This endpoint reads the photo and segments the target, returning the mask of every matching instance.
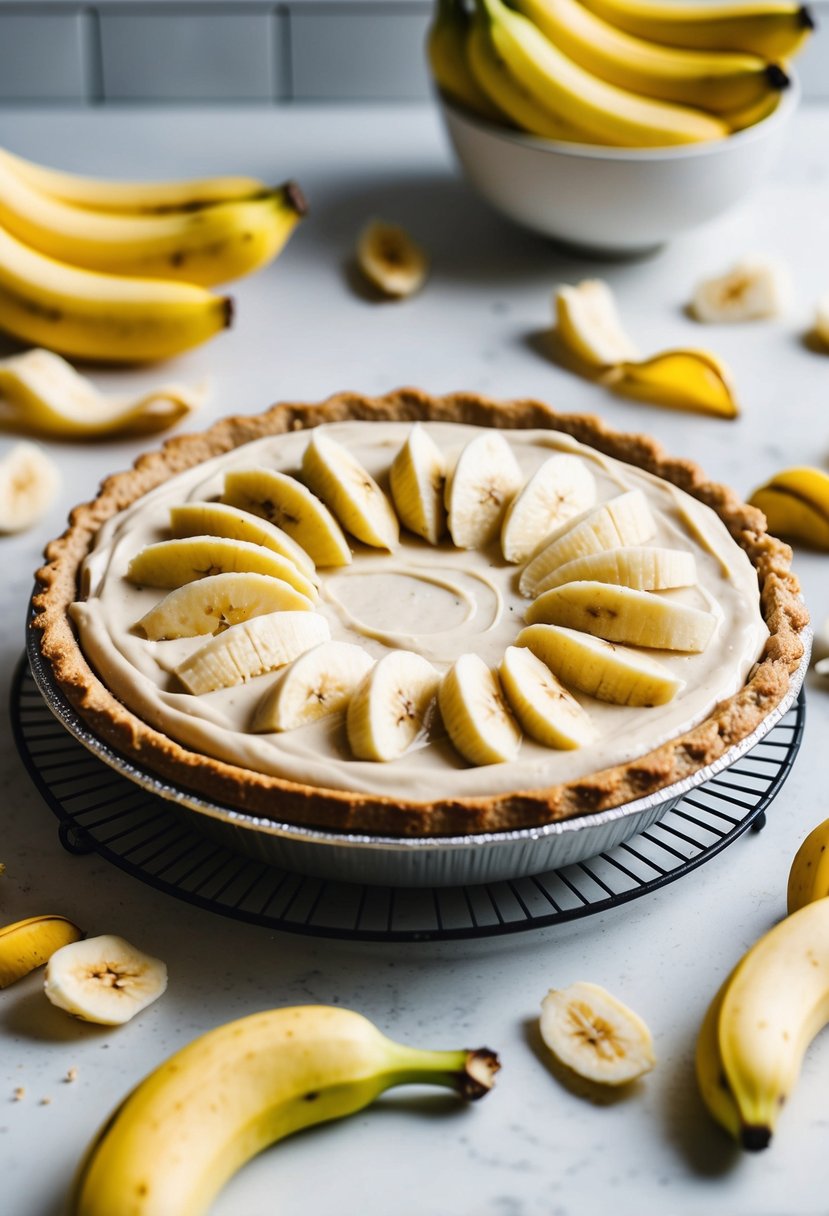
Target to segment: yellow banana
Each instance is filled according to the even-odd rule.
[[[64,265],[27,247],[0,228],[0,328],[28,344],[44,347],[65,355],[109,362],[139,362],[167,358],[208,339],[232,323],[232,302],[191,284],[99,274]]]
[[[29,918],[0,928],[0,989],[7,987],[46,962],[56,950],[80,939],[83,935],[79,928],[63,916],[45,915]]]
[[[260,179],[243,176],[222,176],[209,178],[155,182],[118,182],[70,174],[31,162],[4,149],[0,149],[0,161],[20,178],[42,193],[75,206],[95,211],[125,214],[162,214],[178,211],[194,211],[214,204],[252,198],[269,193],[268,188]]]
[[[38,251],[68,264],[112,274],[178,280],[210,286],[248,274],[276,257],[306,209],[305,200],[292,182],[257,200],[225,203],[194,211],[152,216],[107,215],[84,210],[42,194],[10,171],[0,157],[0,224],[13,236]]]
[[[302,1128],[357,1112],[393,1085],[430,1083],[452,1088],[467,1100],[483,1096],[491,1087],[498,1062],[492,1051],[423,1051],[391,1042],[365,1017],[340,1007],[309,1006],[277,1009],[243,1018],[209,1032],[175,1054],[139,1084],[104,1124],[80,1169],[69,1205],[71,1216],[201,1216],[221,1187],[244,1162],[269,1145]]]
[[[781,470],[752,493],[748,501],[765,514],[769,530],[773,533],[820,550],[829,550],[829,474],[818,468],[802,466]]]
[[[714,116],[692,108],[643,97],[602,81],[567,57],[527,18],[509,9],[499,0],[477,0],[489,23],[490,36],[496,51],[514,77],[520,81],[542,109],[590,133],[599,142],[612,145],[647,147],[693,143],[724,137],[728,132],[726,125]]]
[[[755,103],[729,111],[723,115],[733,133],[755,125],[771,115],[777,108],[783,95],[779,92],[769,92]]]
[[[775,96],[790,83],[783,69],[758,56],[735,52],[687,50],[662,46],[619,30],[584,7],[580,0],[516,0],[516,8],[533,22],[566,56],[601,79],[625,89],[654,98],[690,105],[719,113],[755,104],[769,95]]]
[[[477,82],[467,63],[466,46],[469,27],[469,19],[461,0],[437,0],[434,20],[427,34],[427,55],[433,77],[440,89],[452,99],[480,116],[497,122],[501,121],[501,114]]]
[[[817,826],[805,839],[798,850],[792,863],[789,875],[787,893],[787,907],[790,914],[815,901],[829,896],[829,819]]]
[[[743,958],[718,994],[706,1020],[698,1049],[698,1077],[703,1073],[702,1095],[715,1119],[738,1138],[744,1148],[753,1151],[767,1147],[776,1126],[777,1120],[796,1083],[806,1049],[817,1032],[829,1021],[829,900],[819,899],[794,912],[760,939]],[[715,1048],[719,1050],[720,1077],[729,1097],[723,1097],[710,1085]],[[699,1054],[704,1056],[705,1068],[701,1070]],[[716,1045],[712,1024],[716,1025]]]
[[[771,60],[788,59],[798,50],[815,26],[810,10],[797,0],[685,0],[582,0],[586,7],[606,21],[627,32],[652,41],[675,47],[741,51],[756,54]]]
[[[719,1045],[719,1022],[723,1001],[734,974],[733,971],[721,986],[706,1013],[701,1026],[696,1045],[695,1058],[695,1069],[698,1086],[706,1106],[715,1119],[736,1141],[741,1137],[741,1120],[740,1113],[725,1077]]]
[[[555,116],[538,104],[533,96],[523,85],[519,78],[512,75],[503,59],[499,56],[492,42],[488,19],[479,15],[473,21],[467,45],[468,61],[473,74],[479,85],[505,116],[525,132],[549,139],[593,143],[594,137],[582,131],[562,117]]]

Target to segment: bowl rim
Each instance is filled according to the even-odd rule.
[[[436,86],[435,91],[439,105],[453,121],[469,126],[493,138],[514,146],[522,146],[545,154],[569,156],[578,159],[632,163],[644,162],[648,163],[691,159],[724,153],[725,149],[750,144],[765,137],[790,120],[801,99],[802,89],[799,78],[793,70],[787,68],[790,84],[781,92],[778,104],[770,114],[753,125],[719,139],[694,143],[648,148],[617,147],[548,139],[498,125],[458,105]]]

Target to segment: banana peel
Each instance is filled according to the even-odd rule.
[[[56,439],[92,439],[116,436],[151,434],[171,427],[202,405],[207,395],[206,386],[190,387],[172,383],[134,398],[103,394],[87,379],[79,374],[60,356],[48,350],[36,348],[0,361],[0,428]]]
[[[0,989],[7,987],[47,962],[55,951],[82,938],[84,933],[73,923],[61,915],[43,915],[22,920],[0,928]]]
[[[665,407],[699,412],[720,417],[733,418],[740,414],[730,373],[721,360],[707,351],[695,349],[676,349],[663,352],[645,360],[621,363],[610,369],[602,378],[602,382],[616,393]]]
[[[781,470],[752,494],[748,501],[765,514],[769,530],[773,533],[816,549],[829,551],[829,474],[817,468],[803,466]]]
[[[622,326],[609,285],[600,280],[587,280],[575,286],[564,285],[557,290],[554,299],[555,323],[553,353],[558,363],[586,378],[596,380],[615,393],[668,408],[687,410],[725,418],[738,417],[739,408],[731,374],[723,362],[709,351],[695,348],[665,350],[649,357],[641,357]]]

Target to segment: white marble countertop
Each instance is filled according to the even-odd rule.
[[[4,748],[0,778],[0,856],[9,869],[0,883],[0,923],[48,910],[66,913],[91,932],[119,932],[168,962],[171,982],[166,996],[125,1028],[104,1031],[72,1022],[45,1002],[37,974],[0,994],[0,1208],[11,1216],[59,1216],[74,1166],[99,1123],[139,1078],[194,1035],[236,1016],[285,1003],[334,1002],[363,1011],[392,1036],[426,1046],[491,1045],[504,1061],[495,1093],[469,1111],[443,1097],[391,1097],[345,1123],[318,1128],[263,1155],[237,1175],[211,1209],[211,1216],[304,1216],[336,1210],[366,1216],[582,1216],[693,1216],[818,1216],[825,1213],[828,1042],[817,1041],[769,1152],[740,1156],[708,1118],[695,1091],[692,1050],[702,1014],[719,982],[747,946],[783,914],[789,862],[805,833],[829,813],[820,747],[829,723],[829,693],[810,678],[807,735],[795,768],[769,813],[768,825],[673,885],[607,913],[557,928],[475,943],[383,946],[306,939],[230,921],[159,894],[97,858],[69,856],[14,750],[5,709],[10,673],[22,649],[25,608],[41,545],[104,474],[131,461],[141,445],[122,442],[83,447],[51,446],[65,477],[60,502],[34,533],[0,541]],[[235,330],[163,369],[164,376],[211,380],[213,396],[198,422],[288,399],[314,401],[345,387],[372,393],[409,383],[437,391],[464,388],[499,396],[534,395],[564,409],[590,409],[621,429],[644,429],[745,494],[780,466],[827,463],[829,358],[809,351],[802,340],[815,298],[829,289],[829,112],[814,106],[798,115],[789,146],[770,183],[744,207],[646,261],[605,266],[575,261],[494,217],[454,176],[436,117],[428,107],[395,108],[59,111],[44,108],[0,111],[0,145],[56,165],[91,172],[144,176],[240,171],[301,181],[313,212],[274,267],[233,288],[239,316]],[[561,371],[545,359],[539,338],[549,326],[551,290],[559,282],[598,272],[611,280],[632,333],[652,348],[705,340],[732,364],[745,409],[733,424],[626,403]],[[563,1089],[533,1049],[532,1024],[546,990],[582,978],[602,983],[640,1012],[653,1029],[659,1065],[632,1094],[598,1106]],[[695,278],[753,250],[777,252],[794,270],[797,304],[783,322],[701,332],[682,312]],[[432,253],[434,271],[426,291],[403,305],[376,306],[354,295],[344,269],[360,225],[375,213],[405,223]],[[829,558],[803,554],[796,564],[817,622],[829,615]],[[159,371],[99,373],[101,386],[151,385]],[[61,1080],[73,1065],[79,1072],[74,1085]]]

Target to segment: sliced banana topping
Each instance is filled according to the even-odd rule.
[[[455,547],[465,549],[479,549],[497,535],[509,504],[522,485],[523,477],[513,452],[504,437],[496,431],[489,431],[471,440],[463,449],[446,483],[445,500],[448,516],[448,527]]]
[[[313,561],[307,552],[281,528],[257,515],[228,504],[216,502],[192,502],[172,507],[169,513],[172,537],[181,538],[203,535],[219,536],[254,543],[270,549],[290,561],[310,579],[314,582],[315,570]]]
[[[546,576],[544,583],[547,589],[580,580],[589,580],[654,591],[693,586],[698,582],[696,563],[692,553],[680,550],[641,546],[628,546],[586,555],[563,564]]]
[[[368,223],[359,237],[356,254],[357,265],[368,281],[384,295],[398,299],[410,296],[422,287],[428,274],[428,261],[423,251],[401,226],[376,219]]]
[[[390,484],[394,506],[401,523],[411,531],[433,544],[438,543],[446,529],[446,510],[444,504],[444,492],[446,469],[443,455],[421,423],[414,423],[406,440],[391,465]]]
[[[554,306],[557,336],[578,359],[592,367],[601,368],[613,366],[621,362],[640,359],[639,352],[622,328],[612,293],[607,283],[600,280],[586,280],[575,286],[564,285],[557,290],[554,299]]]
[[[390,502],[377,483],[345,447],[334,440],[322,429],[316,427],[303,455],[302,473],[311,490],[328,506],[344,528],[359,540],[371,546],[391,550],[397,546],[399,539],[399,523]]]
[[[312,611],[315,605],[288,583],[268,575],[246,572],[211,575],[174,589],[136,623],[135,628],[149,639],[155,641],[215,634],[251,618],[279,611]]]
[[[439,705],[443,723],[456,750],[472,765],[487,765],[515,760],[523,737],[504,697],[498,675],[477,655],[470,653],[461,656],[443,678],[439,692]]]
[[[57,915],[41,915],[0,927],[0,989],[7,987],[48,961],[55,951],[72,942],[79,940],[83,935],[81,930],[65,917]]]
[[[545,538],[559,526],[592,507],[596,499],[596,486],[594,477],[583,461],[574,455],[554,455],[545,461],[509,505],[504,518],[501,534],[502,553],[507,561],[516,563],[525,561]]]
[[[56,465],[39,447],[32,443],[22,442],[13,446],[0,461],[0,533],[12,533],[22,531],[36,524],[48,511],[57,495],[60,484],[60,476]]]
[[[286,533],[309,554],[315,565],[323,567],[339,567],[350,563],[352,559],[348,543],[337,521],[328,509],[305,485],[287,474],[266,468],[253,468],[226,473],[222,501],[267,519]]]
[[[559,990],[550,990],[542,1002],[539,1028],[543,1041],[559,1062],[583,1078],[601,1084],[615,1086],[627,1084],[651,1070],[655,1063],[652,1037],[647,1026],[639,1016],[603,988],[593,983],[579,982]]]
[[[635,706],[654,706],[668,703],[684,686],[684,682],[661,663],[642,653],[569,628],[555,625],[538,624],[526,627],[518,635],[515,645],[528,647],[565,685],[610,703]]]
[[[540,623],[558,625],[582,631],[610,641],[658,649],[700,653],[706,648],[716,627],[716,618],[712,613],[667,599],[650,592],[593,581],[579,581],[565,584],[545,592],[529,606],[524,618],[529,625]]]
[[[279,732],[295,729],[345,709],[354,692],[374,663],[363,647],[339,641],[328,641],[312,648],[291,663],[260,702],[256,710],[252,729],[257,732]]]
[[[547,666],[526,647],[507,647],[499,669],[501,684],[514,714],[526,734],[548,748],[575,749],[596,739],[597,733],[586,711],[555,677]]]
[[[312,647],[331,638],[327,621],[319,613],[300,611],[277,611],[233,625],[204,644],[175,668],[175,673],[189,692],[200,694],[233,686],[284,666]]]
[[[741,260],[725,273],[699,282],[693,292],[691,309],[697,320],[706,323],[729,323],[780,316],[786,309],[791,297],[791,286],[788,272],[782,263],[772,258],[753,256]]]
[[[148,545],[131,559],[126,576],[129,581],[141,586],[171,588],[221,573],[259,573],[288,583],[308,599],[316,600],[318,595],[315,585],[289,560],[258,544],[224,537],[198,536],[157,542]]]
[[[521,594],[532,597],[547,589],[547,580],[564,563],[591,554],[630,545],[642,545],[652,538],[656,531],[656,524],[641,490],[635,489],[617,496],[584,515],[575,517],[553,532],[544,548],[534,555],[522,572],[519,585]]]
[[[167,968],[163,962],[144,953],[122,938],[114,935],[104,935],[72,943],[55,952],[49,960],[44,979],[44,992],[52,1003],[83,1020],[104,1025],[117,1025],[125,1023],[163,994],[167,986]]]
[[[362,760],[391,761],[404,754],[426,731],[440,680],[439,674],[426,659],[411,651],[392,651],[379,660],[363,679],[350,700],[347,713],[347,729],[349,745],[355,757]]]

